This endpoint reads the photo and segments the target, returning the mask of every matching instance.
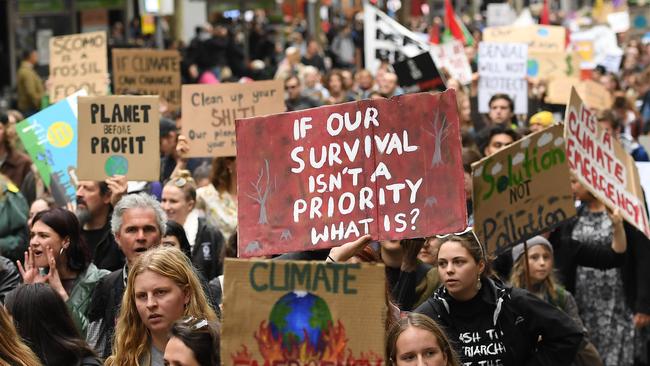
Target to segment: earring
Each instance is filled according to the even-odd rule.
[[[482,286],[480,274],[478,274],[477,279],[477,283],[476,288],[477,286],[477,290],[480,290]]]
[[[59,255],[62,255],[64,251],[65,248],[63,247],[62,246],[59,252]]]

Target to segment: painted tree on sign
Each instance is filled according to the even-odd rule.
[[[269,195],[271,193],[272,189],[270,177],[270,171],[268,158],[264,160],[265,164],[261,169],[256,181],[251,181],[250,183],[255,190],[255,194],[247,194],[248,197],[259,203],[260,207],[258,223],[261,224],[268,224],[268,219],[266,206],[268,201]],[[266,176],[265,182],[263,182],[263,178]]]
[[[440,108],[436,112],[434,119],[431,123],[432,131],[427,130],[425,127],[421,127],[426,133],[434,137],[434,153],[432,158],[431,167],[435,167],[443,163],[442,159],[441,150],[442,144],[444,140],[448,135],[448,131],[447,116],[443,114],[441,119],[440,116]]]

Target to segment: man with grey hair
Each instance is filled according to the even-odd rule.
[[[150,248],[159,244],[164,233],[166,225],[167,217],[160,204],[154,197],[144,193],[123,196],[114,208],[111,219],[111,229],[116,242],[126,258],[127,263],[124,267],[111,273],[100,280],[94,291],[88,313],[88,318],[90,322],[87,335],[87,341],[103,359],[110,356],[115,324],[118,315],[123,294],[125,289],[129,266],[133,264],[139,255]]]

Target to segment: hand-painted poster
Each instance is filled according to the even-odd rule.
[[[383,351],[384,344],[386,308],[385,291],[385,271],[383,265],[284,261],[248,261],[227,259],[225,263],[224,280],[224,320],[221,344],[222,364],[227,365],[249,366],[268,365],[385,365]]]
[[[236,128],[238,165],[239,255],[245,257],[333,247],[370,233],[376,239],[393,239],[412,238],[461,231],[466,227],[466,211],[458,118],[454,90],[434,95],[426,93],[405,95],[388,100],[368,100],[270,116],[238,120]]]
[[[53,105],[31,116],[16,125],[17,133],[35,165],[45,185],[53,191],[57,203],[61,203],[57,196],[60,190],[66,202],[76,202],[76,181],[75,170],[77,166],[77,97],[87,95],[86,90],[81,90]]]
[[[158,95],[163,97],[173,110],[181,107],[181,78],[180,74],[181,60],[179,52],[174,50],[130,49],[113,49],[112,54],[112,64],[115,94],[123,95],[127,94],[148,95]]]
[[[49,75],[49,97],[52,102],[56,102],[81,89],[85,89],[90,96],[98,96],[107,94],[108,88],[107,42],[106,32],[93,32],[53,37],[49,39],[50,70]]]
[[[495,253],[511,245],[519,243],[554,227],[575,215],[575,208],[570,183],[570,177],[564,145],[563,126],[557,125],[530,135],[502,150],[473,164],[473,187],[474,229],[479,239],[486,247],[489,253]]]
[[[528,83],[525,78],[527,74],[527,45],[522,43],[498,43],[480,42],[479,47],[478,63],[479,69],[479,77],[478,94],[479,112],[484,113],[489,112],[489,101],[492,96],[498,93],[506,93],[513,99],[516,114],[525,114],[528,110]]]
[[[604,204],[612,209],[618,208],[623,218],[650,238],[650,231],[644,197],[640,184],[639,174],[633,159],[624,149],[618,140],[602,128],[597,121],[595,113],[586,106],[574,88],[571,93],[571,98],[566,110],[565,123],[565,131],[567,156],[570,168],[579,182]]]
[[[182,134],[188,138],[190,149],[188,157],[236,156],[235,121],[237,119],[279,113],[286,111],[284,100],[283,80],[269,80],[242,84],[238,83],[226,83],[214,85],[182,85],[182,102],[183,117]]]
[[[78,147],[79,161],[77,174],[81,180],[103,180],[114,175],[125,175],[130,180],[158,181],[160,172],[159,129],[159,99],[155,96],[107,96],[105,97],[89,97],[79,98],[79,134]]]

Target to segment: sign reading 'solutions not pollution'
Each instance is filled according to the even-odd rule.
[[[479,240],[486,245],[489,253],[497,252],[504,248],[530,238],[552,228],[575,215],[574,202],[570,185],[569,169],[564,147],[563,126],[558,125],[530,135],[502,150],[473,164],[473,197],[475,228]]]
[[[178,51],[172,50],[128,49],[114,49],[112,53],[112,64],[115,94],[160,95],[169,103],[171,109],[179,108],[181,104],[181,88],[180,67],[181,59]]]
[[[515,113],[519,114],[523,114],[527,113],[528,105],[528,86],[525,78],[527,73],[527,45],[519,43],[497,43],[481,42],[479,45],[479,83],[478,94],[479,112],[484,113],[489,112],[489,100],[494,94],[503,93],[510,95],[515,105]]]
[[[376,239],[396,239],[420,237],[463,230],[466,226],[466,207],[461,156],[461,149],[455,92],[451,90],[434,95],[426,93],[405,95],[387,100],[367,100],[265,117],[237,120],[237,131],[239,230],[239,255],[246,257],[331,247],[353,240],[365,234],[370,234]],[[440,177],[445,177],[445,184],[440,184]]]
[[[220,156],[235,156],[236,152],[235,123],[236,119],[280,113],[285,111],[283,84],[282,80],[271,80],[243,84],[233,83],[227,83],[215,85],[183,85],[182,89],[183,99],[183,119],[182,134],[188,138],[190,149],[188,156],[193,157]]]
[[[155,181],[159,180],[159,101],[157,96],[107,96],[105,97],[80,97],[78,103],[79,111],[78,134],[78,165],[77,174],[80,180],[101,180],[114,175],[126,175],[129,180],[136,180]]]
[[[106,95],[108,87],[107,82],[108,78],[107,55],[107,40],[105,31],[88,33],[76,34],[50,38],[49,43],[50,62],[49,85],[48,91],[51,102],[56,102],[81,89],[85,89],[88,94],[92,96]]]
[[[650,231],[643,193],[640,184],[639,175],[633,159],[616,139],[604,130],[598,123],[594,112],[587,108],[574,88],[571,93],[571,98],[566,110],[565,123],[566,148],[569,165],[577,180],[604,204],[613,209],[618,208],[623,218],[650,238]]]
[[[384,365],[383,349],[384,345],[385,289],[385,270],[383,265],[285,261],[247,261],[226,259],[224,277],[224,313],[223,334],[229,334],[221,340],[223,365],[255,366],[260,365]]]

